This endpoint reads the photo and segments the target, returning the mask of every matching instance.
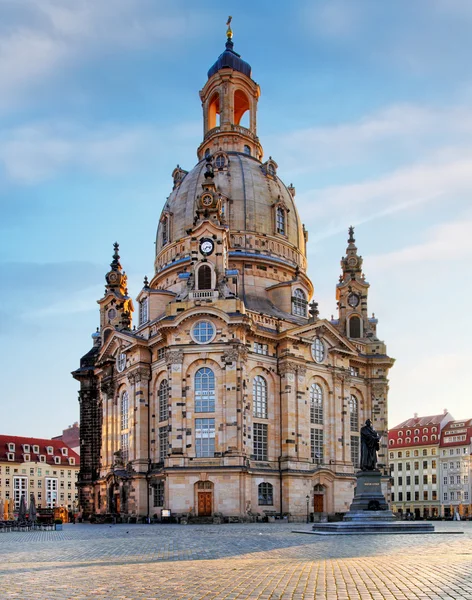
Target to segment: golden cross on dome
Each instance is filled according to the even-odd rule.
[[[231,27],[232,16],[229,16],[226,24],[227,26],[227,30],[226,34],[228,39],[230,39],[233,37],[233,33]]]

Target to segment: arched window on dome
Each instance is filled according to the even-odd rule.
[[[249,100],[246,94],[241,90],[236,90],[234,94],[234,124],[249,128],[250,114],[250,105]]]
[[[352,338],[360,338],[361,336],[361,321],[360,319],[356,314],[349,319],[349,337]]]
[[[197,277],[197,284],[198,290],[212,290],[212,271],[209,265],[204,264],[199,267]]]
[[[316,424],[323,425],[323,392],[321,386],[316,383],[312,383],[310,390],[310,420],[312,424]]]
[[[304,291],[299,288],[294,290],[292,301],[292,314],[298,316],[306,317],[307,305],[306,295],[305,295]]]
[[[249,145],[244,145],[244,154],[249,155],[247,156],[251,156],[251,149]]]
[[[208,107],[208,131],[220,125],[220,101],[219,94],[216,92],[211,98]]]
[[[286,216],[285,211],[282,207],[278,206],[276,210],[276,233],[283,235],[285,235],[286,231]]]

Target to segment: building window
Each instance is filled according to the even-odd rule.
[[[167,425],[159,428],[159,460],[162,464],[166,458],[168,454],[168,429]]]
[[[201,265],[198,270],[198,277],[197,284],[198,290],[212,290],[212,273],[210,265]]]
[[[220,169],[224,168],[226,163],[225,158],[224,156],[220,154],[215,159],[214,164],[216,168]]]
[[[215,335],[215,327],[211,322],[207,321],[199,321],[193,326],[192,333],[193,337],[196,342],[202,344],[207,343],[211,341]]]
[[[397,466],[397,470],[400,471],[402,471],[403,464],[401,463],[400,462]]]
[[[405,466],[405,467],[407,471],[411,470],[411,466],[410,462],[407,462]]]
[[[156,507],[163,507],[164,505],[164,483],[165,482],[161,481],[153,485],[153,506]]]
[[[276,214],[276,233],[283,235],[285,235],[286,226],[285,225],[285,212],[283,208],[279,207],[277,207]]]
[[[398,479],[398,484],[399,486],[403,485],[403,480],[402,476],[399,476]]]
[[[415,485],[419,485],[419,475],[415,475],[414,477],[414,481]],[[407,480],[407,484],[410,484],[410,482],[411,481]]]
[[[8,450],[11,452],[15,452],[15,444],[13,443],[8,443]]]
[[[351,460],[355,469],[360,467],[359,466],[359,436],[355,435],[351,435],[350,441],[351,445],[350,447],[351,449]]]
[[[350,424],[351,431],[359,431],[359,422],[358,405],[358,401],[355,395],[351,394],[349,402]]]
[[[319,338],[315,338],[311,346],[311,352],[313,360],[318,363],[322,363],[325,358],[326,353],[325,348],[323,341]]]
[[[162,220],[162,246],[166,245],[169,241],[169,220],[167,216],[165,216]]]
[[[361,336],[361,322],[359,317],[357,316],[352,316],[349,321],[349,337],[352,338],[360,338]]]
[[[260,423],[253,423],[253,452],[255,460],[268,460],[268,425]]]
[[[411,485],[411,476],[406,476],[406,484],[407,486]],[[415,484],[418,484],[417,477],[415,477]]]
[[[195,412],[215,412],[215,377],[213,371],[207,367],[203,367],[198,370],[195,375]]]
[[[39,445],[33,445],[33,453],[38,454],[39,454]]]
[[[263,377],[258,375],[254,378],[253,383],[253,413],[254,417],[263,418],[268,418],[268,401],[267,382]]]
[[[159,406],[159,422],[164,421],[168,419],[168,412],[169,390],[169,386],[168,382],[165,378],[160,384],[158,392]]]
[[[47,508],[52,508],[57,505],[58,495],[58,480],[54,478],[46,478],[46,498]]]
[[[148,297],[144,298],[143,298],[139,304],[139,321],[140,325],[144,324],[145,323],[149,320],[148,311]]]
[[[310,390],[310,423],[323,425],[323,394],[322,389],[318,383],[312,383]]]
[[[18,508],[20,501],[21,497],[24,496],[27,505],[27,483],[28,481],[26,477],[19,477],[15,476],[13,479],[14,496],[13,496],[16,507]]]
[[[261,483],[258,487],[258,505],[273,505],[273,488],[272,484],[268,483]]]
[[[408,492],[407,490],[406,495],[406,501],[411,501],[411,492]]]
[[[124,391],[121,396],[121,451],[122,459],[125,464],[128,462],[129,456],[129,434],[128,430],[129,406],[129,396],[127,391]]]
[[[311,457],[313,461],[319,464],[323,463],[324,453],[324,448],[323,429],[317,429],[311,428]]]
[[[254,342],[254,352],[260,354],[267,355],[268,353],[268,344],[264,344],[256,342]]]
[[[250,146],[246,145],[244,145],[244,154],[249,155],[247,156],[251,156],[251,150]]]
[[[196,457],[213,457],[215,450],[215,418],[201,418],[195,420]]]
[[[274,177],[275,177],[276,173],[276,170],[274,164],[270,163],[269,162],[267,169],[268,174]]]
[[[303,290],[296,288],[294,292],[292,299],[292,314],[298,316],[306,317],[307,303],[306,296]]]
[[[422,456],[427,456],[427,449],[423,449],[422,454],[424,455]]]
[[[401,502],[403,501],[403,492],[399,492],[398,495],[398,501]]]

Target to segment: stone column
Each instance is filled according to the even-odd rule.
[[[296,392],[297,404],[296,417],[297,427],[296,431],[297,439],[297,458],[303,461],[307,461],[311,462],[311,433],[309,397],[306,391],[306,367],[302,365],[297,365]]]
[[[282,406],[281,423],[281,453],[282,459],[292,459],[296,458],[296,443],[297,445],[296,432],[297,427],[296,418],[296,408],[297,404],[296,393],[296,364],[288,361],[284,361],[279,364],[279,373],[281,376],[281,402]]]
[[[225,377],[223,385],[224,393],[224,431],[221,440],[224,441],[224,452],[242,457],[244,453],[243,446],[243,376],[244,370],[242,366],[247,360],[247,349],[245,345],[234,346],[223,355]]]
[[[130,395],[130,403],[133,408],[130,418],[129,428],[132,433],[130,442],[130,446],[133,450],[132,458],[133,469],[138,472],[147,472],[149,463],[149,383],[151,376],[150,365],[141,365],[128,374],[128,379],[132,387],[132,392]]]
[[[182,350],[168,350],[166,354],[166,359],[168,370],[170,415],[169,413],[169,449],[170,455],[169,462],[169,466],[180,465],[182,457],[185,451],[185,442],[186,438],[184,429],[183,414],[186,404],[183,394],[183,361],[184,355]]]

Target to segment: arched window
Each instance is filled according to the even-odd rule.
[[[260,418],[268,418],[268,405],[267,382],[262,376],[258,375],[253,379],[253,416]]]
[[[259,484],[258,489],[258,505],[273,505],[273,487],[271,483],[263,483]]]
[[[280,234],[285,235],[285,213],[284,209],[279,206],[276,211],[276,233]]]
[[[195,375],[195,412],[215,412],[215,377],[213,371],[207,367],[203,367],[198,370]]]
[[[352,338],[360,338],[361,336],[361,322],[359,317],[357,316],[352,316],[349,321],[349,337]]]
[[[414,442],[417,443],[415,442],[419,442],[419,437],[417,436],[414,437]]]
[[[305,292],[298,288],[294,290],[292,301],[292,314],[299,316],[306,317],[307,302]]]
[[[224,155],[219,154],[215,159],[214,163],[216,168],[221,169],[225,167],[226,161]]]
[[[399,431],[398,434],[398,436],[403,437],[403,431]]]
[[[126,464],[129,458],[129,434],[128,430],[129,416],[129,396],[127,391],[124,391],[121,396],[121,404],[120,408],[121,418],[121,453],[123,461]]]
[[[167,216],[166,216],[162,219],[161,223],[162,239],[162,246],[166,245],[169,241],[169,220]]]
[[[209,159],[211,156],[211,152],[209,148],[208,147],[205,151],[205,159]]]
[[[212,287],[212,274],[210,266],[206,265],[201,265],[198,270],[198,290],[210,290]]]
[[[405,440],[407,444],[411,443],[411,438],[409,437],[408,436]]]
[[[236,90],[234,94],[234,124],[244,126],[249,125],[248,119],[244,119],[244,122],[242,123],[243,116],[250,110],[250,106],[248,98],[246,94],[241,90]]]
[[[322,389],[318,383],[312,383],[310,390],[310,420],[312,424],[323,424],[323,393]]]
[[[168,419],[168,409],[169,391],[169,387],[168,382],[165,378],[161,383],[159,387],[158,393],[159,403],[159,421],[164,421]]]
[[[250,146],[246,145],[244,145],[244,154],[249,155],[247,156],[251,156],[251,150]]]
[[[358,431],[359,427],[358,403],[358,401],[355,395],[351,394],[349,402],[350,422],[351,431]],[[397,440],[400,442],[402,440]]]
[[[274,164],[270,163],[269,164],[267,168],[267,171],[269,175],[274,176],[276,175],[276,170]]]
[[[208,128],[209,130],[219,126],[220,122],[220,101],[219,94],[215,93],[212,97],[208,106]]]

